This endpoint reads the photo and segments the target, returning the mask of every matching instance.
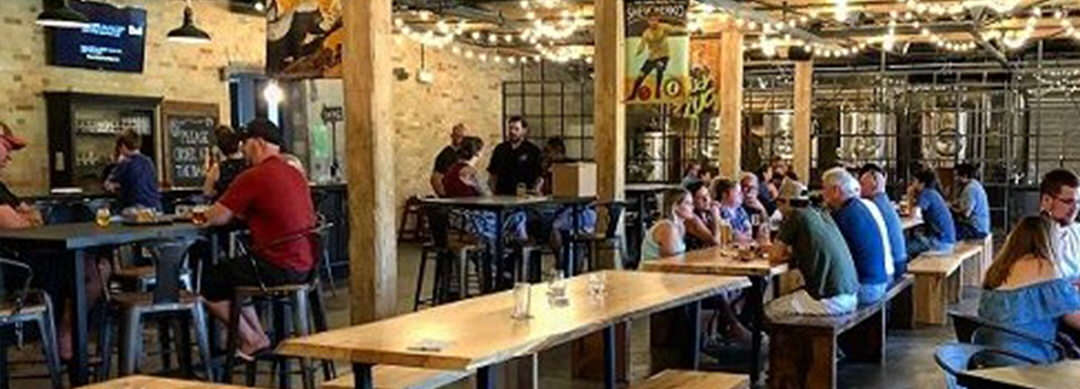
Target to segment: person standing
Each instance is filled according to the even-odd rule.
[[[769,257],[771,262],[789,262],[802,273],[805,280],[805,288],[775,299],[765,308],[770,317],[790,315],[839,315],[851,312],[856,308],[858,301],[857,294],[860,286],[853,260],[841,232],[831,217],[820,210],[810,207],[805,186],[789,178],[782,183],[777,200],[778,208],[783,215],[783,222],[771,248]]]
[[[886,175],[883,169],[876,164],[867,163],[860,170],[860,189],[862,198],[869,200],[874,203],[883,218],[887,232],[894,264],[894,275],[900,276],[906,273],[907,251],[903,228],[898,212],[885,192]]]
[[[212,166],[207,173],[203,188],[204,194],[214,200],[218,199],[241,172],[248,168],[248,163],[240,149],[240,139],[238,134],[227,126],[219,126],[216,131],[217,147],[225,158]]]
[[[873,203],[859,198],[859,184],[849,172],[840,166],[826,171],[823,176],[823,188],[822,193],[824,201],[831,210],[831,214],[847,245],[856,268],[860,284],[858,295],[858,303],[871,303],[880,300],[884,295],[894,270],[885,226]]]
[[[518,185],[524,185],[528,190],[539,192],[543,184],[542,175],[542,152],[540,148],[525,138],[529,129],[527,123],[521,116],[511,116],[507,122],[507,139],[495,147],[487,169],[490,176],[491,187],[496,195],[516,195]]]
[[[932,170],[925,169],[916,173],[914,181],[908,189],[908,197],[915,200],[915,204],[922,214],[925,224],[915,230],[907,244],[908,258],[914,258],[926,251],[951,251],[956,241],[955,224],[947,204],[940,192],[940,188],[936,175]]]
[[[304,233],[316,227],[317,223],[308,183],[301,173],[285,161],[281,154],[282,134],[271,121],[260,118],[248,123],[242,136],[244,154],[251,166],[237,177],[220,198],[206,213],[206,226],[222,226],[236,219],[245,220],[251,231],[252,258],[226,260],[205,271],[202,280],[202,292],[212,315],[227,323],[229,319],[230,301],[237,286],[270,286],[308,282],[314,262],[312,242]],[[239,357],[248,360],[257,352],[268,347],[270,343],[253,308],[244,308],[239,324]]]
[[[134,131],[128,130],[121,134],[116,141],[117,146],[120,156],[120,160],[107,179],[105,185],[106,189],[117,194],[122,208],[139,207],[161,210],[161,197],[155,165],[151,159],[141,153],[142,137]]]
[[[434,165],[429,181],[432,188],[438,197],[446,197],[446,193],[443,185],[443,179],[450,167],[458,161],[457,149],[460,147],[462,141],[469,129],[462,123],[458,123],[452,128],[450,136],[451,143],[443,148],[437,156]]]
[[[976,178],[977,169],[973,164],[963,163],[956,167],[957,177],[962,189],[951,209],[954,213],[956,237],[959,240],[982,239],[990,234],[990,213],[987,195],[983,186]]]
[[[1078,208],[1080,180],[1072,171],[1064,169],[1056,169],[1045,174],[1040,185],[1040,213],[1042,217],[1051,221],[1050,234],[1053,245],[1055,263],[1062,277],[1073,280],[1080,278],[1080,224],[1076,223]]]

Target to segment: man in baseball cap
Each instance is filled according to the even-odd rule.
[[[0,181],[0,229],[19,228],[24,228],[42,224],[41,214],[35,209],[19,199],[4,183]],[[6,168],[12,159],[12,153],[29,145],[24,139],[13,134],[12,130],[5,122],[0,122],[0,169]]]
[[[793,315],[840,315],[853,311],[858,303],[856,294],[860,286],[853,261],[842,234],[832,219],[822,210],[810,207],[805,185],[786,177],[780,187],[777,202],[778,208],[783,214],[783,221],[770,252],[770,261],[789,262],[804,274],[805,288],[779,298],[770,303],[766,310],[770,317]]]

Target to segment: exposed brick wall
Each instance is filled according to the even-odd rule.
[[[183,2],[176,0],[107,0],[115,6],[137,6],[147,10],[148,23],[144,73],[140,74],[98,71],[50,66],[46,65],[45,31],[33,23],[42,6],[42,0],[2,0],[0,4],[0,34],[5,42],[0,45],[0,120],[6,121],[31,142],[30,147],[16,154],[12,163],[0,176],[16,192],[23,195],[43,194],[48,191],[48,170],[45,102],[42,91],[61,91],[148,96],[162,96],[167,100],[213,103],[218,104],[223,118],[229,118],[229,100],[227,84],[220,79],[219,69],[232,63],[263,65],[265,49],[265,20],[260,17],[228,12],[226,0],[193,0],[197,24],[212,35],[213,43],[206,45],[186,45],[167,42],[165,38],[168,31],[179,26],[182,18]]]

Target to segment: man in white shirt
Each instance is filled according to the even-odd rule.
[[[1080,226],[1076,222],[1078,211],[1078,201],[1080,201],[1080,179],[1071,171],[1064,169],[1056,169],[1046,174],[1040,185],[1040,211],[1043,216],[1053,221],[1051,233],[1054,244],[1055,259],[1059,271],[1064,278],[1072,279],[1080,277]]]

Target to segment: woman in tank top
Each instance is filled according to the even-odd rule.
[[[691,195],[686,189],[672,189],[664,193],[662,212],[663,218],[655,223],[648,231],[643,242],[641,250],[641,260],[649,260],[682,254],[687,250],[684,242],[685,230],[685,221],[693,216],[694,208]]]

